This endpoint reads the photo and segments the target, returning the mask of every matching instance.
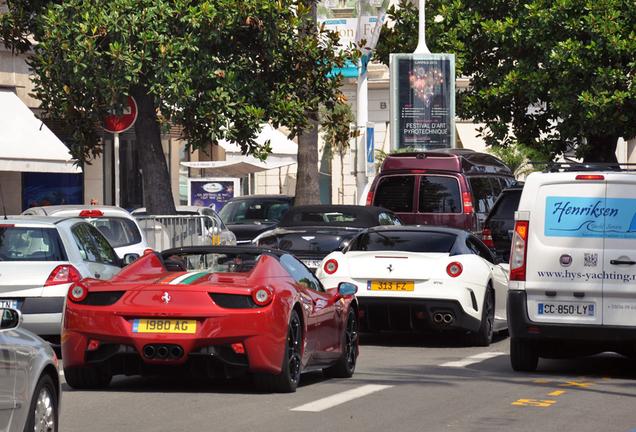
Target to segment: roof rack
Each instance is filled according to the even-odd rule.
[[[589,171],[636,171],[636,163],[611,163],[589,162],[553,162],[548,161],[544,162],[528,162],[532,165],[545,165],[543,172],[566,172]]]

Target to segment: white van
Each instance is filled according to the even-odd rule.
[[[605,351],[612,351],[628,356],[636,356],[636,173],[616,171],[568,171],[570,172],[534,173],[527,178],[515,217],[515,226],[511,248],[508,302],[508,319],[511,345],[510,354],[513,369],[519,371],[534,371],[540,358],[571,358],[578,355],[590,355]]]

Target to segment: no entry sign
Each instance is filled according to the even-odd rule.
[[[120,133],[125,131],[132,127],[136,119],[137,115],[137,106],[136,102],[132,96],[129,96],[128,105],[124,111],[124,115],[120,117],[113,116],[109,116],[105,117],[104,122],[104,128],[107,132],[116,133]]]

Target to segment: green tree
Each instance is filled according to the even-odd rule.
[[[175,214],[167,167],[160,140],[160,134],[178,125],[190,150],[205,149],[223,139],[239,143],[244,153],[264,159],[271,150],[268,143],[260,147],[255,141],[262,123],[271,122],[274,127],[286,125],[294,136],[309,132],[317,135],[306,113],[312,113],[315,121],[319,105],[334,106],[339,95],[340,78],[327,76],[333,67],[341,66],[348,55],[333,48],[338,36],[320,33],[309,15],[312,7],[299,0],[115,0],[100,2],[88,0],[62,0],[52,1],[12,0],[7,3],[10,11],[0,17],[0,29],[6,46],[19,53],[34,49],[29,61],[34,73],[35,97],[40,100],[47,119],[63,124],[74,143],[70,152],[79,160],[89,162],[101,153],[100,128],[108,113],[122,114],[129,94],[135,97],[138,107],[138,119],[135,127],[138,153],[143,172],[145,201],[150,213]],[[316,189],[319,185],[298,179],[297,195]],[[299,173],[318,171],[317,164],[308,163],[299,155]]]
[[[549,156],[542,153],[536,149],[527,147],[520,144],[512,144],[506,147],[495,145],[489,147],[486,151],[494,155],[503,161],[511,170],[516,178],[529,175],[531,172],[544,170],[546,166],[535,162],[544,162],[549,161]]]
[[[615,152],[618,138],[630,139],[636,135],[636,87],[632,84],[636,49],[636,10],[631,3],[617,0],[527,0],[504,2],[493,0],[428,0],[426,4],[427,45],[432,52],[455,53],[457,74],[470,78],[470,89],[457,92],[456,105],[458,117],[486,123],[483,135],[489,145],[507,146],[514,142],[558,156],[573,148],[586,162],[616,162]],[[419,18],[417,9],[406,0],[402,0],[399,6],[390,8],[389,15],[396,25],[382,32],[375,57],[388,64],[389,52],[413,52],[417,44]]]

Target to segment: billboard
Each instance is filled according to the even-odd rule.
[[[227,178],[212,177],[208,178],[188,178],[188,205],[193,206],[201,206],[210,207],[218,212],[232,197],[240,195],[240,179],[236,178]]]
[[[390,54],[390,89],[392,147],[393,151],[411,148],[417,150],[430,150],[455,147],[455,67],[454,54]]]

